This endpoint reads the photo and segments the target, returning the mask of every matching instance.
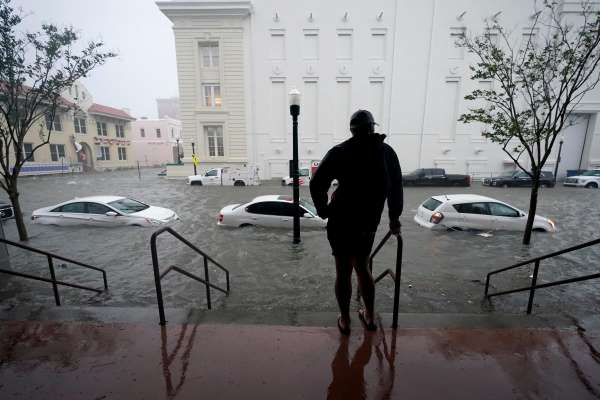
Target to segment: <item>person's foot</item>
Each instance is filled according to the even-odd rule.
[[[363,324],[365,328],[369,331],[375,331],[378,329],[377,328],[372,319],[373,318],[367,318],[367,315],[366,310],[362,309],[361,308],[358,312],[359,318]]]
[[[350,333],[350,321],[349,319],[347,320],[339,316],[337,321],[337,325],[339,330],[342,335],[349,335]]]

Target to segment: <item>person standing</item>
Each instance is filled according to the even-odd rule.
[[[377,330],[374,321],[374,284],[369,265],[369,259],[386,198],[389,212],[389,226],[392,233],[397,235],[400,231],[399,219],[403,208],[403,197],[402,174],[398,158],[394,150],[384,142],[386,135],[375,133],[375,122],[371,113],[366,110],[358,110],[351,116],[350,123],[351,138],[330,149],[320,163],[310,182],[310,193],[319,216],[327,221],[327,235],[335,261],[336,271],[335,292],[340,312],[337,323],[340,332],[346,335],[350,333],[350,304],[352,292],[351,276],[353,268],[356,272],[360,290],[364,303],[364,309],[359,310],[359,317],[368,330]],[[328,203],[328,192],[334,178],[339,183]]]

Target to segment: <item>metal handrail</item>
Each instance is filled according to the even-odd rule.
[[[95,270],[101,272],[103,276],[104,290],[108,290],[106,271],[103,269],[58,255],[54,253],[42,250],[2,238],[0,238],[0,242],[9,245],[21,248],[28,251],[44,255],[46,255],[50,273],[50,279],[24,273],[4,269],[0,269],[0,273],[2,273],[50,283],[53,285],[53,289],[56,305],[60,307],[61,303],[58,289],[58,285],[64,286],[101,293],[103,290],[98,289],[72,283],[57,280],[55,274],[53,259],[57,259],[89,269]]]
[[[566,279],[537,285],[538,275],[541,261],[545,259],[552,258],[567,253],[595,245],[600,243],[600,238],[586,242],[557,251],[523,261],[513,265],[487,273],[484,297],[488,299],[495,296],[505,295],[525,291],[530,291],[527,309],[527,314],[531,314],[532,310],[534,297],[536,289],[544,288],[598,278],[600,278],[600,273],[596,273],[573,278]],[[503,272],[534,263],[534,270],[530,286],[493,293],[489,294],[489,289],[491,276]]]
[[[229,271],[174,230],[169,227],[164,227],[152,233],[151,240],[151,251],[157,298],[159,313],[160,325],[164,326],[167,322],[165,318],[163,297],[162,293],[161,280],[164,277],[171,271],[175,271],[204,284],[206,288],[207,309],[212,309],[211,296],[210,287],[216,289],[228,295],[230,291],[230,286]],[[202,256],[204,261],[204,279],[203,279],[176,266],[170,266],[162,273],[160,273],[158,260],[158,256],[156,243],[158,236],[166,232],[169,233],[177,239]],[[225,272],[226,276],[226,289],[223,289],[211,283],[209,279],[208,261],[210,261],[218,268]]]
[[[395,271],[388,268],[381,273],[378,277],[374,279],[374,285],[385,277],[389,275],[394,282],[394,294],[393,317],[392,328],[397,328],[398,321],[400,288],[403,248],[403,243],[402,234],[395,235],[397,239],[396,266]],[[369,267],[372,274],[373,269],[373,259],[379,252],[393,234],[389,230],[384,237],[369,257]],[[360,298],[360,292],[357,290],[357,297]]]

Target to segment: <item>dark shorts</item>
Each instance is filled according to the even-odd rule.
[[[373,247],[375,236],[375,232],[365,232],[353,230],[347,227],[343,227],[331,224],[327,224],[327,236],[334,256],[369,256]]]

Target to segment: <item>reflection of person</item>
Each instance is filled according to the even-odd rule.
[[[364,368],[369,363],[372,353],[372,342],[374,334],[369,333],[365,333],[362,344],[356,351],[352,361],[349,360],[349,338],[343,336],[340,340],[340,344],[331,365],[333,378],[328,390],[328,399],[362,399],[366,398],[366,388],[364,374]]]
[[[327,234],[335,259],[336,269],[335,291],[341,315],[338,319],[338,327],[342,334],[350,334],[350,319],[349,312],[352,289],[351,284],[352,268],[356,271],[360,289],[366,309],[359,311],[359,316],[369,330],[377,329],[373,323],[374,305],[374,285],[368,261],[386,198],[388,202],[390,230],[395,234],[399,233],[400,227],[399,217],[403,206],[402,175],[397,155],[391,147],[383,142],[386,136],[374,132],[375,122],[371,113],[365,110],[359,110],[352,115],[350,122],[351,138],[329,150],[319,165],[310,183],[310,191],[319,216],[328,219]],[[334,178],[338,181],[338,185],[328,205],[328,191]]]

